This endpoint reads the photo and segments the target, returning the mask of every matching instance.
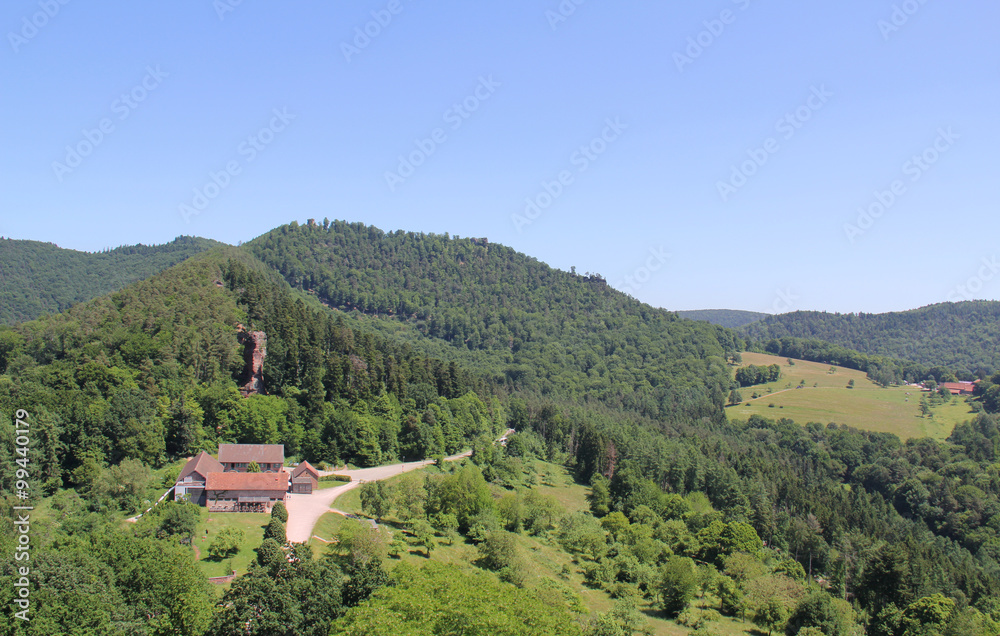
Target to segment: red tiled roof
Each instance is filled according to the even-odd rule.
[[[190,474],[200,474],[203,478],[211,473],[220,473],[224,470],[221,463],[207,453],[203,451],[187,462],[178,477],[177,481],[181,481]]]
[[[264,463],[284,463],[284,448],[282,444],[219,444],[219,462],[224,463],[247,463],[251,462]]]
[[[975,384],[971,382],[946,382],[940,385],[952,392],[961,391],[971,392],[975,389]]]
[[[314,478],[318,479],[319,475],[319,471],[306,461],[302,461],[292,472],[292,477],[294,478],[302,475],[302,473],[307,472]]]
[[[251,491],[264,491],[268,490],[279,491],[284,491],[288,489],[288,473],[282,471],[275,473],[244,473],[234,472],[209,474],[206,479],[206,490],[213,491],[234,491],[238,490]]]

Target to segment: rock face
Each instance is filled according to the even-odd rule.
[[[238,341],[244,345],[244,357],[245,365],[241,381],[240,392],[245,397],[251,395],[264,393],[263,374],[263,363],[266,356],[266,334],[262,331],[249,332],[241,329],[238,334]]]

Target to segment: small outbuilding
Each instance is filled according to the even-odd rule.
[[[305,460],[293,469],[291,476],[291,493],[311,494],[314,489],[318,487],[319,471]]]

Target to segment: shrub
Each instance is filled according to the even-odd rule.
[[[242,529],[232,527],[228,527],[220,531],[213,540],[208,549],[209,555],[218,560],[221,560],[234,555],[239,552],[246,535]]]
[[[662,599],[662,608],[669,616],[677,616],[689,603],[693,598],[698,586],[698,579],[695,565],[693,560],[685,557],[674,556],[669,558],[663,568],[660,590]]]
[[[328,482],[332,481],[341,482],[351,482],[353,477],[346,475],[332,474],[328,475],[319,477],[318,481],[323,482]]]
[[[263,537],[265,539],[273,539],[278,543],[283,545],[286,541],[286,531],[285,524],[277,518],[272,517],[265,530]]]

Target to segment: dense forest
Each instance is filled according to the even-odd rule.
[[[385,232],[373,227],[326,220],[321,224],[285,225],[245,245],[252,253],[281,273],[292,287],[309,292],[329,306],[383,319],[381,328],[418,335],[417,344],[446,343],[462,361],[515,387],[528,387],[544,395],[552,393],[583,401],[596,401],[663,419],[719,417],[730,380],[724,361],[743,346],[743,341],[730,330],[679,318],[676,314],[644,305],[607,286],[602,280],[556,270],[509,248],[480,239],[452,239],[445,235]]]
[[[809,311],[799,311],[765,318],[741,328],[741,332],[759,342],[788,337],[821,340],[866,354],[913,361],[929,366],[938,365],[954,369],[961,379],[969,380],[1000,372],[1000,301],[967,301],[954,303],[942,303],[908,311],[879,314],[845,314]]]
[[[727,422],[722,410],[725,397],[735,387],[729,363],[746,344],[736,333],[643,305],[588,277],[558,271],[483,239],[383,232],[361,224],[287,225],[239,248],[215,248],[138,283],[56,314],[0,329],[0,483],[5,530],[0,537],[0,603],[11,610],[17,575],[13,555],[14,410],[30,412],[32,479],[54,513],[54,523],[32,536],[34,620],[29,626],[5,617],[0,634],[362,634],[487,633],[620,635],[642,632],[641,607],[711,635],[711,621],[692,618],[691,599],[707,592],[720,599],[719,612],[792,636],[1000,635],[1000,429],[997,416],[984,413],[957,427],[945,443],[855,430],[834,424],[761,419]],[[472,446],[472,462],[387,486],[366,483],[361,500],[374,519],[393,514],[432,557],[435,533],[479,546],[478,572],[445,565],[387,570],[385,560],[394,548],[355,528],[322,557],[284,541],[284,519],[273,517],[250,571],[236,579],[221,601],[208,589],[185,542],[193,531],[189,504],[168,504],[133,526],[120,521],[140,509],[158,468],[174,459],[234,442],[284,443],[289,459],[364,466],[443,455]],[[541,537],[574,557],[588,584],[620,600],[614,610],[588,619],[560,581],[548,589],[525,588],[513,546],[519,534]],[[589,490],[589,510],[569,513],[532,492],[531,458],[563,465]],[[263,394],[243,398],[236,387],[244,366],[236,325],[268,334]],[[816,356],[857,355],[857,364],[877,364],[885,359],[789,338],[775,342]],[[519,431],[504,447],[492,442],[508,426]],[[508,601],[484,606],[477,590]]]
[[[713,310],[695,310],[677,311],[678,315],[684,318],[692,320],[705,321],[717,325],[730,328],[738,328],[762,320],[770,315],[765,313],[741,310],[711,309]]]
[[[24,240],[0,239],[0,324],[12,324],[36,318],[45,312],[54,313],[64,311],[73,305],[122,288],[132,283],[146,278],[220,243],[211,240],[182,236],[167,244],[151,246],[141,245],[125,246],[94,253],[63,249],[53,244]]]

